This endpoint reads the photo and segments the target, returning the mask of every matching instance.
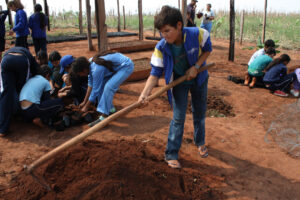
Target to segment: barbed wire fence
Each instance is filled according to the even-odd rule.
[[[300,99],[299,99],[294,103],[289,105],[285,105],[283,108],[281,113],[271,122],[270,127],[269,127],[265,136],[265,142],[269,143],[274,142],[281,148],[283,149],[289,154],[294,157],[300,157]]]

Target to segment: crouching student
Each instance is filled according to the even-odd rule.
[[[37,61],[40,66],[45,65],[49,64],[48,63],[48,56],[46,51],[42,50],[40,50],[37,54],[37,58],[36,56]]]
[[[39,66],[35,59],[32,55],[29,50],[23,47],[13,47],[7,51],[4,55],[1,63],[0,74],[0,136],[4,136],[8,133],[11,117],[13,113],[15,100],[17,102],[16,94],[19,94],[23,86],[28,79],[32,76],[36,75],[39,68]]]
[[[106,52],[107,53],[98,54],[93,57],[90,64],[87,59],[82,57],[77,59],[72,65],[72,71],[76,74],[80,76],[88,76],[88,88],[84,100],[80,105],[82,113],[89,110],[90,105],[98,103],[97,110],[100,114],[99,119],[89,124],[89,126],[93,126],[103,120],[112,113],[116,111],[115,107],[113,105],[113,98],[120,85],[132,74],[134,67],[134,63],[127,57],[120,53]],[[82,64],[78,64],[80,59]]]
[[[162,33],[163,39],[157,44],[151,59],[151,64],[152,68],[151,73],[141,94],[138,100],[144,103],[147,97],[148,97],[160,78],[164,71],[166,84],[168,84],[183,75],[188,74],[188,80],[176,86],[168,92],[169,101],[172,105],[173,109],[173,118],[170,124],[167,145],[165,153],[165,160],[171,168],[180,168],[181,166],[178,160],[178,154],[181,146],[184,129],[186,111],[188,104],[188,94],[190,91],[191,95],[194,129],[194,142],[198,149],[200,156],[204,158],[208,156],[208,150],[205,145],[205,122],[207,97],[208,74],[207,70],[198,74],[198,69],[205,64],[206,59],[208,58],[212,49],[209,33],[204,29],[196,27],[188,28],[184,28],[182,16],[180,10],[168,6],[164,6],[155,18],[155,27]]]
[[[33,121],[37,125],[41,127],[48,122],[51,118],[56,117],[59,111],[63,110],[63,103],[62,99],[56,98],[58,99],[50,99],[50,93],[51,89],[49,81],[52,74],[51,69],[46,64],[41,67],[40,73],[29,79],[24,86],[21,91],[19,99],[22,111],[26,121]]]
[[[296,78],[296,74],[294,72],[289,74],[287,74],[287,66],[290,61],[290,57],[286,54],[282,54],[279,58],[274,59],[266,68],[266,72],[264,77],[263,80],[266,85],[267,88],[275,95],[283,97],[287,97],[290,90],[292,84]]]
[[[258,56],[250,65],[248,68],[248,71],[245,77],[245,80],[244,85],[249,85],[250,88],[254,88],[254,86],[258,83],[256,82],[262,83],[262,81],[264,74],[264,70],[273,60],[273,58],[276,54],[276,52],[274,48],[268,48],[265,55]]]
[[[299,97],[300,95],[300,68],[297,68],[294,73],[295,73],[296,78],[293,83],[293,87],[290,92],[294,97]]]
[[[66,86],[70,86],[71,84],[70,77],[69,73],[71,69],[71,65],[74,60],[75,60],[73,56],[71,55],[67,55],[63,57],[62,57],[60,61],[60,66],[59,70],[54,70],[52,78],[53,84],[56,90],[60,90],[62,88]]]
[[[270,40],[266,40],[264,44],[264,48],[262,48],[256,51],[251,57],[248,63],[248,68],[252,62],[258,57],[262,55],[265,55],[268,48],[275,48],[275,42],[273,40],[269,39]]]

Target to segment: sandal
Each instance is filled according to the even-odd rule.
[[[204,158],[208,157],[208,150],[206,146],[202,147],[204,146],[201,147],[200,145],[198,148],[199,153],[202,158]]]
[[[178,160],[166,160],[167,163],[169,167],[173,168],[174,169],[180,169],[181,167],[181,165]]]

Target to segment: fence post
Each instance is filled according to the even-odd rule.
[[[229,56],[229,61],[234,61],[234,56],[235,40],[235,15],[234,0],[230,0],[230,39]]]
[[[8,17],[9,17],[9,21],[10,29],[14,28],[13,27],[13,24],[12,17],[10,9],[7,8],[9,12]],[[8,0],[4,0],[6,1],[6,4],[8,4]]]
[[[183,20],[183,26],[185,27],[187,24],[187,0],[182,0],[182,9],[181,7],[182,11],[180,12],[182,12]]]
[[[119,4],[119,0],[117,0],[117,5],[118,19],[118,27],[117,28],[119,33],[121,31],[120,18],[120,11]]]
[[[106,51],[107,49],[107,27],[105,23],[106,19],[105,8],[105,4],[104,0],[95,0],[96,6],[95,4],[96,12],[97,25],[98,39],[98,51],[101,52]]]
[[[78,15],[79,19],[79,33],[82,34],[83,34],[83,29],[82,14],[82,0],[79,0],[79,17]]]
[[[124,30],[126,30],[126,21],[125,10],[125,6],[123,6],[123,22]]]
[[[90,51],[94,50],[92,43],[92,36],[91,27],[92,29],[91,20],[91,11],[90,0],[86,0],[86,8],[87,24],[87,33],[88,43],[88,47]]]
[[[143,19],[142,4],[142,0],[138,0],[138,7],[139,23],[139,40],[143,40]]]
[[[241,15],[240,30],[240,42],[239,40],[240,45],[242,45],[243,39],[244,25],[244,10],[242,10]]]
[[[47,0],[44,0],[44,5],[45,15],[47,16],[48,20],[48,31],[50,31],[50,23],[49,10],[48,3],[47,5]]]
[[[266,25],[267,11],[267,0],[265,0],[264,11],[263,20],[263,24],[262,39],[262,43],[264,43],[265,39],[265,35]]]
[[[34,8],[36,4],[36,0],[33,0],[33,8]]]

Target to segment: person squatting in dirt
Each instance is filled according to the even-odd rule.
[[[249,85],[250,88],[254,88],[254,87],[259,81],[261,84],[264,75],[264,71],[267,66],[272,62],[273,58],[276,54],[276,50],[273,48],[268,48],[265,55],[261,55],[254,59],[251,63],[248,68],[248,71],[245,76],[245,80],[244,85]]]
[[[172,89],[167,92],[169,101],[173,109],[173,118],[170,125],[167,146],[165,152],[165,159],[168,165],[172,168],[180,168],[181,166],[178,160],[178,153],[181,146],[184,129],[184,125],[188,100],[188,93],[191,92],[191,101],[194,125],[194,142],[198,148],[198,152],[203,158],[208,156],[208,150],[205,144],[205,123],[207,100],[208,70],[197,74],[198,69],[206,64],[206,60],[209,56],[212,50],[212,46],[209,32],[204,29],[196,27],[183,28],[183,19],[180,10],[169,6],[163,6],[161,10],[155,17],[155,26],[161,33],[163,38],[156,46],[151,59],[151,63],[152,69],[149,77],[139,99],[143,104],[147,104],[147,98],[150,94],[152,90],[157,84],[164,71],[166,85],[183,75],[188,74],[188,80]]]
[[[298,69],[297,70],[293,72],[288,74],[287,72],[288,72],[287,66],[291,59],[290,58],[287,54],[283,54],[278,58],[274,59],[266,68],[266,72],[264,76],[263,81],[268,89],[275,95],[283,97],[287,97],[289,92],[295,96],[296,98],[299,94],[299,87],[297,87],[299,84],[296,73]],[[293,86],[293,88],[291,91],[291,86]]]
[[[116,111],[116,110],[113,104],[113,98],[119,87],[132,73],[134,69],[134,64],[131,59],[127,57],[120,53],[107,51],[96,55],[88,61],[85,57],[78,57],[72,65],[72,73],[78,76],[84,77],[88,77],[88,88],[85,97],[83,101],[79,106],[82,112],[87,112],[92,104],[97,104],[97,110],[100,114],[100,117],[95,121],[89,124],[90,128],[103,120],[108,116]]]

